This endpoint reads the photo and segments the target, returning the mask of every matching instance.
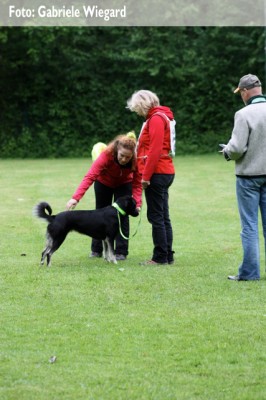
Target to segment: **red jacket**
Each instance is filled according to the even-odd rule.
[[[173,161],[169,154],[171,149],[170,134],[170,125],[168,120],[163,116],[155,113],[164,113],[171,121],[174,117],[172,112],[169,107],[159,106],[151,109],[148,114],[145,122],[139,137],[137,150],[138,166],[139,171],[142,175],[142,179],[145,181],[149,181],[154,173],[163,174],[174,174],[175,172]]]
[[[93,163],[74,194],[72,197],[73,198],[78,201],[82,198],[88,189],[96,180],[109,187],[114,189],[124,184],[132,182],[132,192],[133,196],[137,203],[137,207],[141,206],[142,187],[141,186],[141,177],[137,170],[132,172],[130,166],[122,166],[115,160],[113,155],[108,152],[103,151],[99,156]]]

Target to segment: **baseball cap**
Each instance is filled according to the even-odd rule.
[[[247,74],[240,79],[238,86],[234,91],[234,93],[236,93],[245,88],[248,89],[250,89],[254,87],[260,87],[261,85],[261,83],[259,79],[256,75],[251,74]]]

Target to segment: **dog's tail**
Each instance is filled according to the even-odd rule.
[[[34,207],[33,211],[33,215],[34,215],[39,218],[47,220],[49,223],[52,222],[53,218],[54,218],[52,215],[52,209],[50,205],[46,202],[40,202]],[[48,214],[44,211],[48,210]]]

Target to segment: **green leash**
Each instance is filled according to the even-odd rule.
[[[112,206],[117,210],[119,225],[119,231],[121,236],[126,240],[128,240],[132,238],[136,235],[141,222],[142,207],[139,214],[140,218],[139,219],[138,224],[134,233],[129,237],[127,237],[123,234],[121,226],[121,221],[120,214],[124,216],[126,215],[126,212],[119,207],[117,203],[113,203]]]

